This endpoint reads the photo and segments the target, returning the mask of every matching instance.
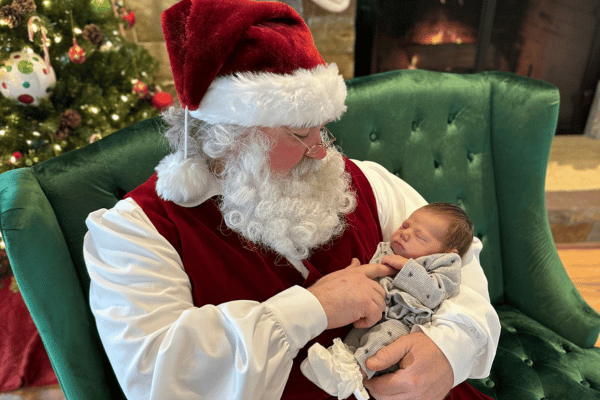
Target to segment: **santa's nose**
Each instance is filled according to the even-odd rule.
[[[308,147],[307,153],[306,151],[305,156],[315,159],[321,159],[325,158],[327,154],[327,150],[323,144],[323,140],[320,133],[320,128],[312,128],[309,132],[309,141],[304,144]]]
[[[320,143],[309,148],[309,149],[305,154],[307,157],[315,159],[320,159],[318,160],[325,158],[327,154],[327,149]]]

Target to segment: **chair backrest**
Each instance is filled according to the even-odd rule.
[[[481,263],[488,279],[492,303],[497,304],[505,300],[505,270],[515,249],[513,226],[522,212],[528,209],[545,212],[544,185],[546,166],[558,115],[558,90],[550,84],[503,72],[489,72],[462,75],[423,71],[402,70],[356,78],[348,82],[347,112],[340,121],[329,125],[346,155],[352,158],[376,161],[413,186],[428,202],[443,201],[460,205],[474,222],[476,236],[482,240],[484,246],[481,256]],[[540,221],[547,240],[552,241],[548,222]],[[524,208],[515,205],[519,198],[531,203]]]
[[[429,201],[448,201],[462,206],[474,222],[476,234],[484,243],[481,262],[488,279],[492,303],[527,301],[519,293],[526,282],[505,284],[515,276],[513,261],[528,251],[523,243],[530,227],[518,225],[521,213],[533,211],[539,218],[535,239],[552,240],[544,211],[544,181],[546,164],[558,114],[558,91],[552,85],[507,73],[487,73],[460,75],[416,70],[389,72],[348,81],[348,111],[340,121],[328,125],[342,149],[351,158],[376,161],[411,184]],[[64,392],[72,400],[124,398],[100,344],[88,303],[89,278],[83,261],[82,248],[86,217],[92,210],[111,207],[128,192],[147,179],[160,159],[169,151],[161,136],[160,119],[154,118],[128,127],[88,146],[29,168],[11,171],[0,175],[0,221],[10,261],[27,305],[39,330]]]

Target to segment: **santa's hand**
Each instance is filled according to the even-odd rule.
[[[383,370],[394,364],[399,364],[400,369],[392,373],[386,374],[363,382],[373,397],[378,400],[442,400],[452,388],[454,378],[452,369],[447,359],[439,348],[428,336],[421,332],[416,332],[399,338],[391,344],[383,348],[373,357],[367,360],[366,364],[369,369],[377,371]]]
[[[383,257],[382,256],[381,263],[387,265],[396,269],[397,270],[401,270],[409,259],[406,258],[399,255],[398,255],[392,254],[394,255],[387,255]]]
[[[324,276],[308,289],[320,302],[327,316],[328,324],[327,329],[332,329],[354,323],[354,327],[361,328],[371,327],[379,321],[386,306],[385,301],[385,290],[374,279],[383,276],[391,275],[397,272],[393,268],[379,264],[373,264],[361,265],[357,259],[353,259],[351,265],[343,269]]]

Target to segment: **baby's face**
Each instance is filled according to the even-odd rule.
[[[393,234],[390,243],[392,249],[395,254],[407,258],[411,258],[415,259],[422,256],[445,252],[442,241],[449,228],[450,223],[447,219],[433,213],[418,209],[412,213]]]

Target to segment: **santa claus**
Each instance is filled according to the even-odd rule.
[[[111,209],[91,213],[83,249],[91,281],[90,302],[105,349],[126,396],[131,399],[322,399],[330,397],[302,376],[299,365],[313,341],[325,343],[345,335],[350,326],[371,327],[382,317],[384,291],[374,278],[397,273],[391,267],[367,263],[381,240],[388,240],[395,226],[426,201],[412,188],[377,164],[349,160],[333,146],[334,139],[324,125],[341,117],[345,110],[346,86],[335,64],[326,64],[315,47],[307,27],[296,11],[283,3],[246,0],[182,0],[163,13],[162,24],[180,105],[164,113],[165,135],[173,150],[156,168],[156,173]],[[382,370],[397,362],[402,369],[364,382],[373,397],[381,399],[417,399],[440,400],[449,394],[453,399],[486,399],[463,380],[488,376],[500,332],[498,318],[488,299],[487,282],[477,259],[482,245],[476,238],[463,260],[461,291],[425,326],[416,326],[411,333],[386,348],[369,361],[371,370]]]

